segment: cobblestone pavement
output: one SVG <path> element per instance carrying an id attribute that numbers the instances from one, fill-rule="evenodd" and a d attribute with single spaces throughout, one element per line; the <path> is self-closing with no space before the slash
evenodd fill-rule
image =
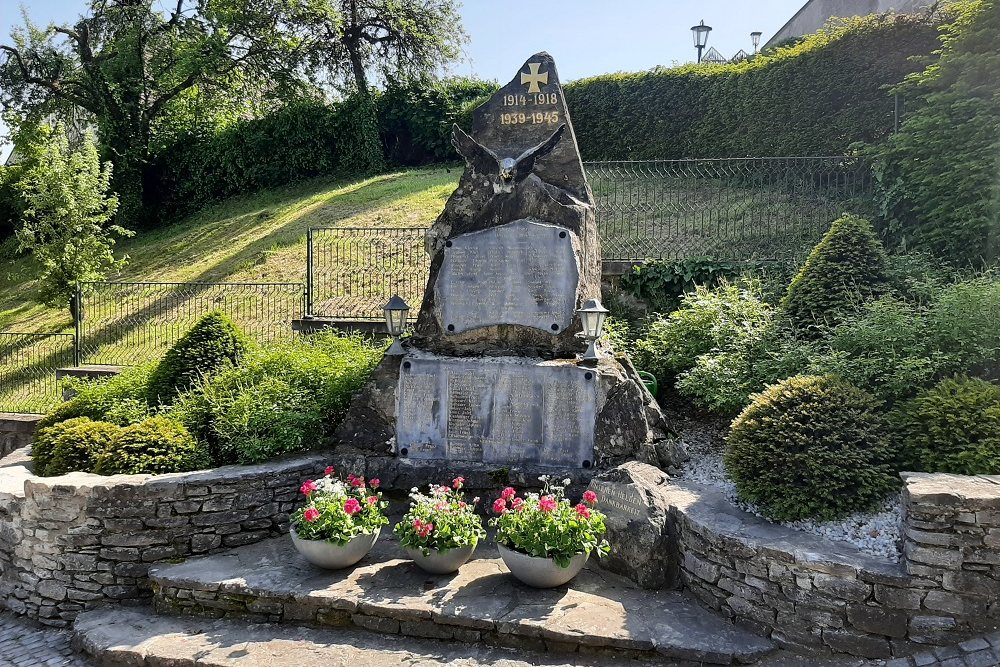
<path id="1" fill-rule="evenodd" d="M 966 641 L 954 646 L 940 647 L 931 652 L 921 653 L 906 659 L 898 659 L 887 662 L 885 667 L 995 667 L 1000 666 L 1000 631 L 983 637 Z"/>
<path id="2" fill-rule="evenodd" d="M 0 667 L 88 667 L 89 663 L 79 657 L 75 656 L 71 647 L 71 637 L 69 631 L 47 628 L 7 613 L 0 613 Z"/>

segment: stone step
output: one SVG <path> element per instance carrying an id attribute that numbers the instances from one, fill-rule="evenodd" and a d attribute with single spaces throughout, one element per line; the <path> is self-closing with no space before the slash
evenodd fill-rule
<path id="1" fill-rule="evenodd" d="M 381 633 L 508 646 L 541 651 L 583 652 L 700 661 L 712 664 L 751 663 L 773 650 L 771 642 L 718 617 L 681 593 L 670 591 L 648 591 L 591 564 L 567 587 L 542 591 L 519 584 L 508 572 L 492 543 L 481 545 L 475 557 L 456 575 L 436 576 L 426 574 L 405 558 L 397 543 L 384 533 L 371 554 L 351 570 L 328 572 L 315 568 L 298 555 L 287 536 L 178 564 L 157 566 L 150 571 L 157 610 L 163 613 L 246 619 L 250 621 L 345 627 L 352 626 Z"/>

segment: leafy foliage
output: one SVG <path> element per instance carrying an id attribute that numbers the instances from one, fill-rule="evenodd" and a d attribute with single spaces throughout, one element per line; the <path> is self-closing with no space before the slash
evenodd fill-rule
<path id="1" fill-rule="evenodd" d="M 654 69 L 648 72 L 610 74 L 576 81 L 566 87 L 566 95 L 582 155 L 589 160 L 658 159 L 744 156 L 830 155 L 843 154 L 852 142 L 884 140 L 893 129 L 893 97 L 884 89 L 922 67 L 912 56 L 927 56 L 936 46 L 935 20 L 905 15 L 875 15 L 838 21 L 796 43 L 733 65 L 706 64 Z"/>
<path id="2" fill-rule="evenodd" d="M 450 486 L 430 484 L 426 495 L 415 491 L 410 494 L 411 502 L 408 511 L 393 529 L 402 547 L 421 550 L 425 557 L 433 550 L 440 552 L 476 545 L 478 541 L 487 537 L 481 519 L 476 512 L 475 501 L 467 503 L 461 490 L 464 479 L 458 476 Z"/>
<path id="3" fill-rule="evenodd" d="M 737 268 L 733 263 L 722 262 L 706 257 L 694 257 L 676 261 L 648 261 L 640 265 L 633 266 L 631 272 L 625 273 L 621 278 L 621 287 L 637 297 L 646 301 L 656 310 L 663 312 L 669 312 L 677 307 L 683 295 L 689 292 L 697 286 L 713 287 L 723 280 L 733 278 L 739 273 Z"/>
<path id="4" fill-rule="evenodd" d="M 104 475 L 119 474 L 156 474 L 193 471 L 210 467 L 211 461 L 207 447 L 195 440 L 183 425 L 165 416 L 154 416 L 143 421 L 123 428 L 111 445 L 97 456 L 93 472 Z"/>
<path id="5" fill-rule="evenodd" d="M 995 73 L 1000 70 L 1000 2 L 989 0 L 951 3 L 952 17 L 944 27 L 939 62 L 911 76 L 896 90 L 907 101 L 907 112 L 898 131 L 885 142 L 869 149 L 876 159 L 875 173 L 879 189 L 881 215 L 892 243 L 905 248 L 930 251 L 959 265 L 988 263 L 997 257 L 1000 228 L 1000 190 L 997 186 L 997 155 L 1000 151 L 1000 86 Z"/>
<path id="6" fill-rule="evenodd" d="M 564 487 L 552 483 L 546 479 L 542 494 L 530 493 L 521 498 L 517 496 L 515 490 L 509 487 L 494 501 L 493 512 L 498 515 L 489 521 L 497 529 L 496 538 L 497 542 L 513 550 L 535 557 L 552 559 L 559 567 L 567 567 L 575 554 L 595 551 L 600 555 L 607 555 L 610 545 L 601 537 L 605 531 L 605 515 L 592 507 L 597 501 L 596 496 L 574 506 L 564 495 Z"/>
<path id="7" fill-rule="evenodd" d="M 213 311 L 200 318 L 165 354 L 149 378 L 148 385 L 148 394 L 151 404 L 171 403 L 179 392 L 191 387 L 200 377 L 213 374 L 228 364 L 236 364 L 249 348 L 249 341 L 234 323 L 221 311 Z"/>
<path id="8" fill-rule="evenodd" d="M 75 471 L 91 472 L 99 454 L 115 444 L 122 431 L 121 427 L 109 423 L 92 420 L 86 417 L 77 417 L 37 430 L 32 446 L 35 473 L 44 476 L 56 476 Z"/>
<path id="9" fill-rule="evenodd" d="M 340 545 L 345 545 L 352 539 L 362 534 L 371 535 L 389 522 L 385 514 L 389 502 L 382 501 L 382 494 L 378 489 L 378 479 L 367 481 L 362 477 L 349 475 L 347 483 L 333 477 L 333 470 L 329 468 L 327 474 L 319 480 L 305 482 L 300 489 L 306 496 L 306 504 L 291 515 L 291 526 L 299 538 L 307 540 L 323 540 Z"/>
<path id="10" fill-rule="evenodd" d="M 648 323 L 644 336 L 635 342 L 635 361 L 640 368 L 653 373 L 661 384 L 669 382 L 673 376 L 694 367 L 699 356 L 714 350 L 724 350 L 740 344 L 739 339 L 756 336 L 770 324 L 772 317 L 772 308 L 761 299 L 759 281 L 750 280 L 732 283 L 725 281 L 716 289 L 698 285 L 693 292 L 683 295 L 680 307 L 665 317 L 654 319 Z"/>
<path id="11" fill-rule="evenodd" d="M 812 251 L 798 273 L 792 280 L 780 307 L 796 328 L 803 332 L 818 324 L 835 322 L 845 314 L 857 309 L 864 301 L 884 289 L 886 281 L 886 256 L 881 244 L 868 222 L 856 216 L 845 215 L 833 222 L 830 229 Z"/>
<path id="12" fill-rule="evenodd" d="M 1000 386 L 981 379 L 957 376 L 945 379 L 900 406 L 891 417 L 891 424 L 900 449 L 903 468 L 932 472 L 942 472 L 971 475 L 980 474 L 1000 474 Z"/>
<path id="13" fill-rule="evenodd" d="M 117 197 L 108 195 L 111 175 L 110 163 L 100 163 L 94 142 L 87 136 L 78 151 L 71 151 L 64 128 L 59 125 L 45 143 L 41 159 L 23 173 L 17 185 L 25 204 L 21 224 L 15 232 L 20 251 L 30 251 L 40 265 L 41 298 L 48 304 L 67 304 L 74 291 L 77 282 L 101 280 L 124 266 L 128 258 L 115 259 L 113 251 L 116 236 L 130 236 L 130 232 L 111 222 L 118 205 Z"/>
<path id="14" fill-rule="evenodd" d="M 867 393 L 839 380 L 820 376 L 796 376 L 766 388 L 733 422 L 724 459 L 727 472 L 734 481 L 740 499 L 756 505 L 772 519 L 791 520 L 808 518 L 835 519 L 857 510 L 869 509 L 898 485 L 891 467 L 893 454 L 887 440 L 878 402 Z"/>
<path id="15" fill-rule="evenodd" d="M 149 416 L 150 412 L 146 399 L 147 387 L 150 375 L 155 367 L 154 363 L 141 366 L 126 368 L 119 374 L 111 377 L 95 380 L 68 378 L 64 381 L 64 388 L 73 393 L 73 398 L 58 405 L 38 422 L 37 428 L 42 429 L 74 417 L 88 417 L 95 421 L 103 421 L 124 426 L 143 420 Z"/>
<path id="16" fill-rule="evenodd" d="M 321 444 L 323 436 L 346 408 L 352 395 L 361 388 L 382 354 L 382 349 L 361 338 L 325 333 L 281 343 L 250 351 L 238 366 L 226 368 L 213 376 L 204 378 L 176 401 L 170 412 L 202 440 L 209 443 L 216 463 L 254 463 Z"/>

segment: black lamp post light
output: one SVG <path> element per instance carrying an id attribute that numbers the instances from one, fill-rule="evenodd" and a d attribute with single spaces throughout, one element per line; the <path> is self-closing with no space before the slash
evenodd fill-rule
<path id="1" fill-rule="evenodd" d="M 750 33 L 753 46 L 754 54 L 757 54 L 759 49 L 758 49 L 762 33 L 761 31 L 754 31 Z"/>
<path id="2" fill-rule="evenodd" d="M 699 24 L 691 28 L 693 36 L 694 44 L 697 50 L 697 61 L 699 64 L 702 60 L 702 52 L 706 45 L 709 32 L 713 29 L 709 26 L 705 25 L 704 20 L 701 20 Z"/>
<path id="3" fill-rule="evenodd" d="M 393 296 L 383 308 L 385 321 L 389 333 L 393 340 L 392 344 L 385 354 L 397 356 L 405 354 L 405 350 L 401 344 L 400 337 L 404 331 L 409 307 L 403 299 L 397 294 Z"/>

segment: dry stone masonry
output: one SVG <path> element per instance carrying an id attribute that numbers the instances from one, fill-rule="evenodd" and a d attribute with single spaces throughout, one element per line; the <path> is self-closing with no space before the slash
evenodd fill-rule
<path id="1" fill-rule="evenodd" d="M 41 415 L 29 414 L 0 413 L 0 459 L 17 450 L 26 447 L 31 443 L 37 423 L 40 419 Z"/>

